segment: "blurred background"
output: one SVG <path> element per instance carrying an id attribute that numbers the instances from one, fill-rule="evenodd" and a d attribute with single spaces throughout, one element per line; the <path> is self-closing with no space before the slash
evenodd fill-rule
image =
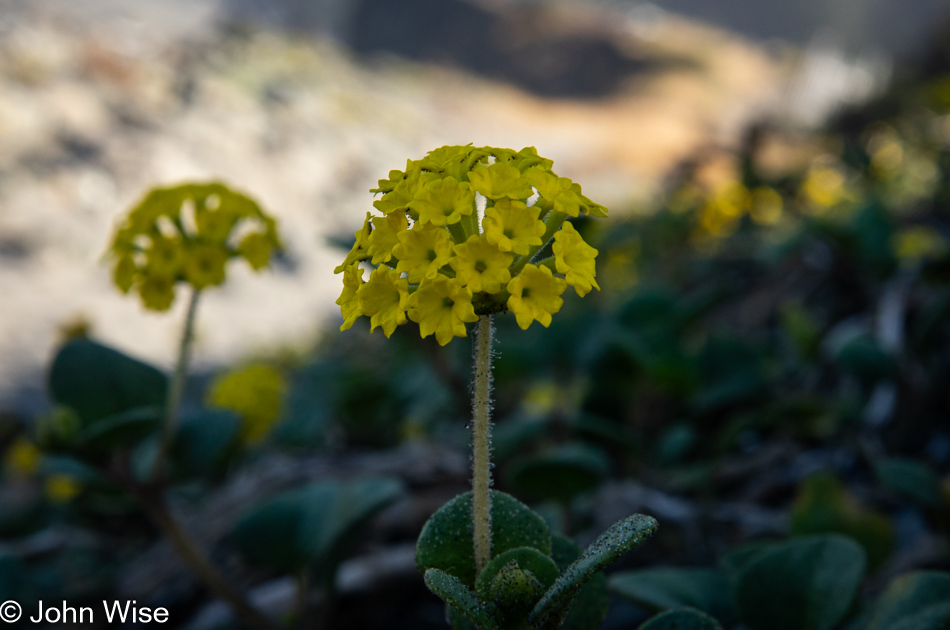
<path id="1" fill-rule="evenodd" d="M 555 527 L 586 540 L 631 511 L 654 514 L 665 529 L 630 565 L 712 565 L 724 551 L 749 540 L 831 530 L 861 541 L 872 561 L 869 594 L 911 567 L 950 568 L 950 406 L 946 386 L 950 373 L 950 9 L 940 0 L 725 1 L 541 0 L 0 0 L 0 434 L 7 461 L 1 502 L 30 508 L 14 524 L 0 522 L 0 563 L 37 593 L 70 593 L 78 574 L 96 569 L 85 596 L 122 593 L 170 607 L 178 628 L 228 623 L 226 609 L 200 590 L 132 508 L 96 496 L 77 469 L 42 465 L 28 438 L 38 422 L 58 409 L 47 391 L 48 368 L 63 341 L 84 334 L 168 372 L 174 360 L 186 304 L 156 315 L 114 289 L 105 256 L 116 222 L 151 186 L 210 179 L 228 181 L 276 217 L 287 249 L 262 275 L 238 268 L 202 302 L 186 409 L 198 414 L 213 403 L 215 382 L 250 363 L 267 366 L 280 382 L 261 395 L 267 434 L 187 491 L 206 498 L 188 523 L 261 604 L 280 610 L 293 595 L 280 571 L 245 562 L 231 533 L 236 518 L 264 497 L 305 482 L 370 474 L 398 478 L 406 492 L 379 515 L 338 575 L 342 596 L 381 602 L 375 614 L 355 604 L 337 622 L 339 628 L 440 627 L 442 610 L 414 570 L 411 547 L 426 516 L 467 484 L 468 339 L 442 348 L 405 326 L 388 341 L 361 324 L 340 334 L 338 266 L 371 205 L 376 180 L 441 145 L 532 146 L 610 211 L 610 219 L 577 224 L 598 250 L 599 293 L 567 302 L 550 329 L 520 330 L 500 316 L 496 441 L 499 487 L 537 506 Z M 538 485 L 552 457 L 586 479 L 565 497 Z M 617 603 L 607 625 L 619 629 L 646 617 L 644 604 Z M 129 532 L 109 549 L 102 535 Z"/>

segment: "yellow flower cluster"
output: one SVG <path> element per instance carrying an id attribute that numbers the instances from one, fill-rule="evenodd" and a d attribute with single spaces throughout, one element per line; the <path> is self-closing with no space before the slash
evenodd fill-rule
<path id="1" fill-rule="evenodd" d="M 408 319 L 419 324 L 422 338 L 433 334 L 442 346 L 454 337 L 466 335 L 465 322 L 475 322 L 479 316 L 511 309 L 523 330 L 536 320 L 546 327 L 563 303 L 561 295 L 570 284 L 581 297 L 598 286 L 595 277 L 596 250 L 585 242 L 567 218 L 585 215 L 605 217 L 607 209 L 584 196 L 579 185 L 552 172 L 553 161 L 540 157 L 532 146 L 519 150 L 466 146 L 443 146 L 417 161 L 408 160 L 405 171 L 394 170 L 371 192 L 383 194 L 373 205 L 383 216 L 368 214 L 351 251 L 335 272 L 343 274 L 343 292 L 338 300 L 347 330 L 360 315 L 370 317 L 371 331 L 380 326 L 387 337 Z M 362 262 L 376 266 L 364 282 Z"/>
<path id="2" fill-rule="evenodd" d="M 750 190 L 740 182 L 732 180 L 721 184 L 706 199 L 698 215 L 699 225 L 704 235 L 715 237 L 729 236 L 737 229 L 743 216 L 748 216 L 758 225 L 774 225 L 780 220 L 783 212 L 783 201 L 781 195 L 772 187 L 762 186 Z"/>
<path id="3" fill-rule="evenodd" d="M 255 270 L 267 266 L 273 252 L 280 247 L 275 220 L 263 212 L 253 200 L 218 183 L 181 185 L 177 187 L 152 190 L 127 216 L 115 234 L 110 252 L 114 262 L 113 282 L 125 293 L 135 288 L 148 308 L 160 311 L 167 310 L 174 301 L 176 282 L 185 281 L 198 290 L 221 284 L 225 279 L 225 268 L 227 261 L 236 256 L 244 257 Z"/>

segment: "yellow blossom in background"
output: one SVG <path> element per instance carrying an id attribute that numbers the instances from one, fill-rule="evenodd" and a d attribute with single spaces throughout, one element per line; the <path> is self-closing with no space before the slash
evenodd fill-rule
<path id="1" fill-rule="evenodd" d="M 568 285 L 573 286 L 578 295 L 582 297 L 590 292 L 592 288 L 600 289 L 595 279 L 595 261 L 598 251 L 586 243 L 570 222 L 565 222 L 561 230 L 555 234 L 552 250 L 555 255 L 555 262 L 557 271 L 565 275 L 565 279 Z"/>
<path id="2" fill-rule="evenodd" d="M 212 384 L 208 398 L 210 405 L 234 410 L 242 419 L 242 439 L 248 443 L 259 443 L 269 434 L 280 414 L 286 386 L 283 376 L 275 369 L 265 364 L 251 364 L 229 372 L 217 378 Z"/>
<path id="3" fill-rule="evenodd" d="M 153 274 L 146 277 L 139 283 L 139 292 L 145 306 L 150 309 L 158 311 L 163 311 L 168 309 L 174 300 L 175 295 L 174 280 L 168 277 Z"/>
<path id="4" fill-rule="evenodd" d="M 547 326 L 562 304 L 561 295 L 569 283 L 582 296 L 597 287 L 595 261 L 597 253 L 566 220 L 568 216 L 606 216 L 606 209 L 583 195 L 580 185 L 551 171 L 554 162 L 540 156 L 532 146 L 516 150 L 466 145 L 440 147 L 420 160 L 408 160 L 404 170 L 391 170 L 372 192 L 383 195 L 372 204 L 383 216 L 368 214 L 362 228 L 356 232 L 353 246 L 335 273 L 344 273 L 342 293 L 337 301 L 344 319 L 341 330 L 348 329 L 359 316 L 370 316 L 371 330 L 381 326 L 387 336 L 408 319 L 418 324 L 422 337 L 433 336 L 444 346 L 454 337 L 467 335 L 465 324 L 477 321 L 479 316 L 512 310 L 523 329 L 536 320 Z M 358 264 L 367 263 L 376 267 L 364 284 Z"/>
<path id="5" fill-rule="evenodd" d="M 773 188 L 766 186 L 762 186 L 753 190 L 751 196 L 751 205 L 749 214 L 753 221 L 761 225 L 774 225 L 781 219 L 783 211 L 783 200 L 780 194 Z"/>
<path id="6" fill-rule="evenodd" d="M 847 195 L 845 187 L 845 177 L 838 169 L 828 166 L 822 166 L 811 169 L 801 187 L 801 191 L 806 201 L 820 211 L 826 210 L 838 204 L 846 199 Z"/>
<path id="7" fill-rule="evenodd" d="M 44 484 L 44 491 L 47 498 L 50 502 L 57 504 L 67 503 L 74 499 L 82 490 L 82 485 L 74 477 L 63 474 L 57 474 L 47 478 Z"/>
<path id="8" fill-rule="evenodd" d="M 184 255 L 183 269 L 185 279 L 197 289 L 202 289 L 208 286 L 221 284 L 225 277 L 225 266 L 229 257 L 226 251 L 213 245 L 201 244 L 188 249 Z"/>
<path id="9" fill-rule="evenodd" d="M 935 229 L 924 226 L 916 226 L 902 229 L 892 238 L 892 248 L 896 257 L 903 262 L 909 264 L 914 264 L 926 259 L 938 258 L 948 253 L 948 245 L 946 239 Z"/>
<path id="10" fill-rule="evenodd" d="M 510 295 L 508 302 L 509 309 L 515 314 L 518 325 L 525 331 L 535 319 L 545 327 L 550 325 L 553 314 L 558 312 L 564 303 L 560 296 L 565 290 L 567 285 L 565 280 L 554 276 L 549 268 L 527 264 L 520 275 L 510 281 L 507 288 Z"/>
<path id="11" fill-rule="evenodd" d="M 11 472 L 16 475 L 24 477 L 31 477 L 38 471 L 42 457 L 41 453 L 33 443 L 22 437 L 18 437 L 11 445 L 6 452 L 5 461 L 6 468 Z"/>
<path id="12" fill-rule="evenodd" d="M 176 283 L 184 281 L 198 290 L 222 284 L 226 277 L 226 264 L 231 258 L 242 257 L 256 270 L 266 267 L 274 251 L 281 248 L 274 219 L 268 216 L 249 198 L 218 183 L 188 184 L 171 188 L 153 190 L 122 220 L 115 233 L 110 250 L 114 263 L 113 278 L 116 285 L 124 294 L 136 288 L 146 308 L 160 311 L 168 309 L 174 301 Z M 233 234 L 244 234 L 240 243 L 230 243 Z"/>
<path id="13" fill-rule="evenodd" d="M 386 337 L 390 337 L 396 326 L 405 323 L 408 294 L 408 280 L 400 278 L 399 272 L 385 267 L 378 267 L 371 275 L 369 281 L 361 285 L 357 292 L 359 308 L 361 314 L 371 317 L 371 332 L 377 327 L 381 327 Z"/>
<path id="14" fill-rule="evenodd" d="M 472 293 L 459 280 L 442 276 L 438 276 L 429 282 L 425 283 L 408 298 L 409 318 L 420 325 L 420 335 L 424 338 L 433 333 L 440 345 L 445 345 L 455 336 L 466 336 L 465 323 L 478 321 L 472 305 Z"/>

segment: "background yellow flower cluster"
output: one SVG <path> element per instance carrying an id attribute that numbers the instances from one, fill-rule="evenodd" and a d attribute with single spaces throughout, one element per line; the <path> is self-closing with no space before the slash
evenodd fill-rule
<path id="1" fill-rule="evenodd" d="M 475 322 L 479 316 L 511 309 L 524 330 L 535 320 L 547 327 L 563 303 L 560 296 L 570 284 L 581 297 L 597 287 L 595 265 L 596 250 L 588 245 L 567 218 L 585 215 L 605 217 L 607 209 L 584 196 L 579 185 L 552 172 L 553 161 L 539 156 L 533 146 L 519 150 L 466 146 L 441 146 L 419 161 L 408 160 L 405 171 L 394 170 L 372 191 L 383 195 L 372 204 L 383 216 L 368 214 L 345 261 L 334 271 L 343 273 L 344 288 L 339 300 L 346 330 L 361 316 L 370 317 L 371 331 L 380 326 L 387 337 L 408 319 L 419 323 L 421 336 L 434 335 L 443 346 L 456 336 L 466 336 L 465 322 Z M 376 266 L 365 281 L 363 262 Z"/>
<path id="2" fill-rule="evenodd" d="M 253 200 L 218 183 L 181 185 L 176 187 L 152 190 L 129 214 L 117 231 L 110 250 L 114 263 L 114 282 L 124 292 L 136 289 L 147 308 L 160 311 L 168 309 L 174 300 L 176 282 L 185 281 L 198 290 L 221 284 L 225 279 L 227 261 L 236 256 L 243 257 L 255 270 L 267 266 L 273 252 L 280 247 L 275 220 L 264 213 Z"/>

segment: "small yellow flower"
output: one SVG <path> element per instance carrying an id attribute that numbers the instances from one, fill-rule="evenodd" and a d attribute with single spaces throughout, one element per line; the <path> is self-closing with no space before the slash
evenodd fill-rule
<path id="1" fill-rule="evenodd" d="M 557 313 L 564 303 L 560 296 L 565 290 L 567 285 L 565 280 L 554 276 L 550 269 L 544 266 L 540 267 L 527 263 L 521 273 L 509 282 L 507 289 L 511 295 L 507 303 L 510 310 L 515 314 L 518 325 L 525 331 L 533 321 L 537 320 L 545 327 L 549 326 L 552 320 L 552 314 Z"/>
<path id="2" fill-rule="evenodd" d="M 526 170 L 538 166 L 542 170 L 550 171 L 553 166 L 553 161 L 549 159 L 539 156 L 535 147 L 526 147 L 511 155 L 509 159 L 505 160 L 503 156 L 499 156 L 499 161 L 505 161 L 510 165 L 515 167 L 527 175 Z"/>
<path id="3" fill-rule="evenodd" d="M 225 266 L 229 257 L 227 252 L 214 245 L 195 245 L 187 250 L 184 257 L 183 266 L 184 275 L 187 281 L 199 290 L 209 286 L 221 284 L 225 278 Z"/>
<path id="4" fill-rule="evenodd" d="M 52 503 L 59 504 L 67 503 L 73 499 L 81 492 L 82 488 L 81 484 L 73 477 L 65 474 L 51 475 L 45 482 L 44 490 L 47 497 Z"/>
<path id="5" fill-rule="evenodd" d="M 469 180 L 476 190 L 487 198 L 495 200 L 506 198 L 515 200 L 520 199 L 525 199 L 533 195 L 533 191 L 528 183 L 524 181 L 518 168 L 503 162 L 497 162 L 490 165 L 479 165 L 469 173 Z"/>
<path id="6" fill-rule="evenodd" d="M 201 205 L 196 209 L 195 220 L 198 232 L 198 236 L 208 241 L 218 243 L 222 243 L 226 241 L 237 221 L 240 217 L 235 213 L 222 209 L 210 210 Z"/>
<path id="7" fill-rule="evenodd" d="M 363 270 L 356 263 L 345 269 L 343 278 L 344 288 L 340 296 L 335 303 L 341 306 L 341 313 L 345 322 L 341 325 L 340 330 L 344 331 L 350 328 L 358 317 L 363 315 L 359 306 L 358 293 L 359 288 L 364 284 L 362 277 Z"/>
<path id="8" fill-rule="evenodd" d="M 528 170 L 525 174 L 525 179 L 538 191 L 539 197 L 537 205 L 544 210 L 554 210 L 576 218 L 579 214 L 583 203 L 580 187 L 572 182 L 569 178 L 559 177 L 547 170 L 536 168 Z"/>
<path id="9" fill-rule="evenodd" d="M 427 183 L 439 177 L 437 173 L 419 172 L 418 168 L 409 164 L 404 178 L 396 183 L 392 190 L 385 193 L 382 198 L 373 202 L 374 207 L 384 215 L 394 212 L 401 212 L 408 211 L 411 203 L 424 188 Z"/>
<path id="10" fill-rule="evenodd" d="M 422 338 L 434 334 L 439 344 L 444 346 L 455 336 L 466 337 L 465 322 L 474 322 L 478 320 L 472 305 L 472 293 L 460 280 L 439 275 L 433 279 L 423 282 L 417 291 L 409 296 L 408 304 L 409 308 L 408 317 L 419 325 Z"/>
<path id="11" fill-rule="evenodd" d="M 397 271 L 401 273 L 407 273 L 409 283 L 419 283 L 424 279 L 433 279 L 438 273 L 439 269 L 448 263 L 452 255 L 453 248 L 449 234 L 445 229 L 430 225 L 416 226 L 412 229 L 398 234 L 399 243 L 393 248 L 393 253 L 398 260 Z"/>
<path id="12" fill-rule="evenodd" d="M 939 258 L 948 252 L 948 244 L 946 239 L 935 229 L 925 226 L 914 226 L 899 230 L 892 239 L 892 248 L 898 259 L 905 263 L 915 264 L 925 259 Z"/>
<path id="13" fill-rule="evenodd" d="M 40 461 L 42 457 L 40 452 L 34 444 L 23 437 L 18 437 L 9 448 L 6 454 L 6 467 L 12 472 L 20 476 L 27 477 L 33 476 L 39 469 Z"/>
<path id="14" fill-rule="evenodd" d="M 511 278 L 509 268 L 514 258 L 513 254 L 500 251 L 497 247 L 489 243 L 486 236 L 483 234 L 470 237 L 465 243 L 455 247 L 456 256 L 451 259 L 450 263 L 458 278 L 474 293 L 482 292 L 497 293 Z"/>
<path id="15" fill-rule="evenodd" d="M 552 249 L 555 256 L 555 262 L 558 273 L 564 274 L 567 284 L 574 287 L 579 296 L 583 297 L 594 288 L 600 289 L 595 279 L 596 272 L 595 265 L 595 259 L 599 251 L 588 245 L 570 222 L 565 222 L 560 230 L 555 235 Z"/>
<path id="16" fill-rule="evenodd" d="M 760 186 L 752 191 L 751 200 L 750 216 L 755 223 L 762 225 L 773 225 L 780 221 L 783 211 L 783 200 L 781 195 L 773 188 L 766 186 Z"/>
<path id="17" fill-rule="evenodd" d="M 171 305 L 174 300 L 175 295 L 174 280 L 165 276 L 154 274 L 149 274 L 145 278 L 139 285 L 139 292 L 145 306 L 151 310 L 162 311 L 167 310 Z"/>
<path id="18" fill-rule="evenodd" d="M 212 384 L 208 399 L 211 405 L 233 410 L 242 418 L 242 438 L 249 443 L 259 443 L 268 435 L 280 415 L 283 400 L 287 387 L 283 376 L 275 369 L 265 364 L 252 364 L 229 372 L 220 377 Z"/>
<path id="19" fill-rule="evenodd" d="M 372 230 L 371 215 L 368 211 L 363 225 L 355 234 L 355 241 L 350 251 L 343 262 L 333 270 L 335 274 L 340 273 L 355 263 L 367 260 L 371 257 L 369 253 L 369 239 Z"/>
<path id="20" fill-rule="evenodd" d="M 406 314 L 408 294 L 408 281 L 400 276 L 399 272 L 390 268 L 381 266 L 374 270 L 370 277 L 368 282 L 359 287 L 357 292 L 359 308 L 363 315 L 371 316 L 371 333 L 377 327 L 381 327 L 386 337 L 390 337 L 396 326 L 406 323 Z"/>
<path id="21" fill-rule="evenodd" d="M 524 202 L 505 199 L 500 199 L 494 206 L 486 209 L 483 221 L 484 232 L 489 243 L 498 247 L 501 251 L 524 255 L 528 254 L 532 246 L 542 246 L 541 236 L 545 233 L 545 224 L 538 219 L 540 210 L 537 206 L 528 207 Z"/>
<path id="22" fill-rule="evenodd" d="M 135 282 L 138 274 L 138 269 L 132 255 L 123 255 L 118 260 L 114 269 L 113 278 L 116 285 L 123 293 L 128 293 L 131 289 Z"/>
<path id="23" fill-rule="evenodd" d="M 442 179 L 431 181 L 416 194 L 416 198 L 408 205 L 410 209 L 418 214 L 418 221 L 421 226 L 427 223 L 439 226 L 454 224 L 461 220 L 462 216 L 466 216 L 474 213 L 474 192 L 470 183 L 457 181 L 455 177 L 450 176 Z"/>
<path id="24" fill-rule="evenodd" d="M 846 180 L 841 172 L 835 168 L 826 166 L 816 168 L 811 170 L 802 185 L 801 189 L 806 199 L 819 208 L 826 209 L 836 205 L 845 199 L 847 195 L 845 187 Z"/>
<path id="25" fill-rule="evenodd" d="M 239 245 L 237 250 L 240 255 L 244 257 L 254 270 L 259 270 L 267 266 L 271 258 L 272 253 L 276 245 L 272 238 L 267 233 L 251 233 L 244 238 Z"/>
<path id="26" fill-rule="evenodd" d="M 368 238 L 368 251 L 372 257 L 371 261 L 374 265 L 391 261 L 394 246 L 398 243 L 398 234 L 408 229 L 408 220 L 404 212 L 393 212 L 387 216 L 381 217 L 372 217 L 372 223 L 373 229 Z"/>
<path id="27" fill-rule="evenodd" d="M 146 265 L 149 271 L 170 277 L 176 277 L 181 269 L 182 263 L 182 243 L 180 239 L 172 239 L 161 236 L 153 236 L 151 244 L 146 253 Z"/>

